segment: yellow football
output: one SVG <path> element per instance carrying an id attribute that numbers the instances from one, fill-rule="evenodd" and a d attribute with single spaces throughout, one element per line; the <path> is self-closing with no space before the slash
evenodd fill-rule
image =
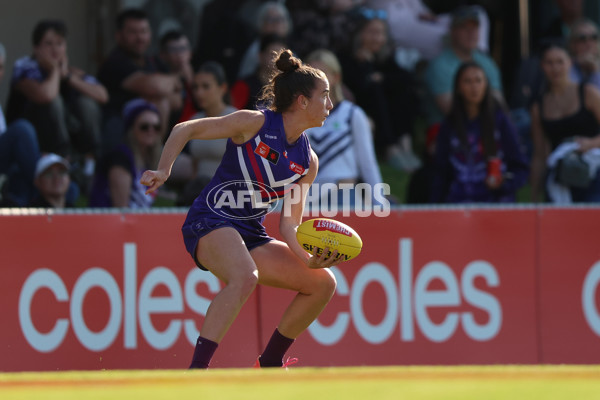
<path id="1" fill-rule="evenodd" d="M 322 218 L 316 218 L 305 221 L 298 227 L 296 235 L 299 244 L 308 252 L 312 254 L 315 247 L 317 248 L 317 254 L 321 255 L 325 247 L 329 248 L 328 256 L 336 250 L 339 252 L 336 258 L 341 258 L 345 261 L 349 260 L 359 255 L 363 245 L 362 240 L 355 230 L 343 223 L 332 219 Z"/>

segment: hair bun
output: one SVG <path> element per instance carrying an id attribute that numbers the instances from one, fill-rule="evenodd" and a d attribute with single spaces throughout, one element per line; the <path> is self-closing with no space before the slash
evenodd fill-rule
<path id="1" fill-rule="evenodd" d="M 283 72 L 293 71 L 301 67 L 301 62 L 298 58 L 294 57 L 291 51 L 288 49 L 282 51 L 277 59 L 275 64 L 278 69 Z"/>

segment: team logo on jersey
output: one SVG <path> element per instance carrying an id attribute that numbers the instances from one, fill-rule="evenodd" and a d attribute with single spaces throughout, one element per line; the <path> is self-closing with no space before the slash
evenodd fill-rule
<path id="1" fill-rule="evenodd" d="M 246 220 L 259 218 L 276 209 L 277 204 L 279 197 L 274 188 L 261 182 L 240 180 L 232 180 L 223 182 L 213 187 L 207 194 L 207 202 L 210 209 L 216 214 L 226 219 Z"/>
<path id="2" fill-rule="evenodd" d="M 289 165 L 289 169 L 294 172 L 300 175 L 304 174 L 305 168 L 298 164 L 292 161 L 290 161 Z"/>
<path id="3" fill-rule="evenodd" d="M 254 152 L 271 163 L 275 165 L 276 165 L 279 159 L 279 154 L 276 150 L 272 149 L 267 145 L 263 142 L 260 142 L 255 149 Z"/>

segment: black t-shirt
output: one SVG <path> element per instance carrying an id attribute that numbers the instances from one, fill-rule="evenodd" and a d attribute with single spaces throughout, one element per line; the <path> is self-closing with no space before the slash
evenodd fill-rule
<path id="1" fill-rule="evenodd" d="M 144 66 L 140 66 L 134 62 L 130 56 L 118 46 L 112 50 L 99 70 L 98 75 L 98 79 L 103 83 L 110 95 L 109 102 L 106 107 L 108 112 L 120 115 L 124 105 L 128 101 L 139 96 L 138 94 L 125 90 L 122 86 L 123 81 L 135 72 L 141 71 L 150 73 L 159 71 L 152 57 L 144 56 Z"/>

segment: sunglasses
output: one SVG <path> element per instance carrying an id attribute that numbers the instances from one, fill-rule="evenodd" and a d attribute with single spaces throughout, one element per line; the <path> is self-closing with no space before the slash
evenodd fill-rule
<path id="1" fill-rule="evenodd" d="M 580 34 L 575 36 L 575 40 L 579 42 L 592 41 L 597 41 L 598 39 L 598 35 L 597 33 L 594 33 L 590 34 Z"/>
<path id="2" fill-rule="evenodd" d="M 152 129 L 156 132 L 160 132 L 161 128 L 161 126 L 160 124 L 140 123 L 136 128 L 144 132 L 148 132 L 151 128 Z"/>
<path id="3" fill-rule="evenodd" d="M 368 20 L 377 19 L 386 20 L 388 16 L 386 11 L 385 10 L 377 9 L 361 8 L 359 11 L 363 18 L 367 19 Z"/>

